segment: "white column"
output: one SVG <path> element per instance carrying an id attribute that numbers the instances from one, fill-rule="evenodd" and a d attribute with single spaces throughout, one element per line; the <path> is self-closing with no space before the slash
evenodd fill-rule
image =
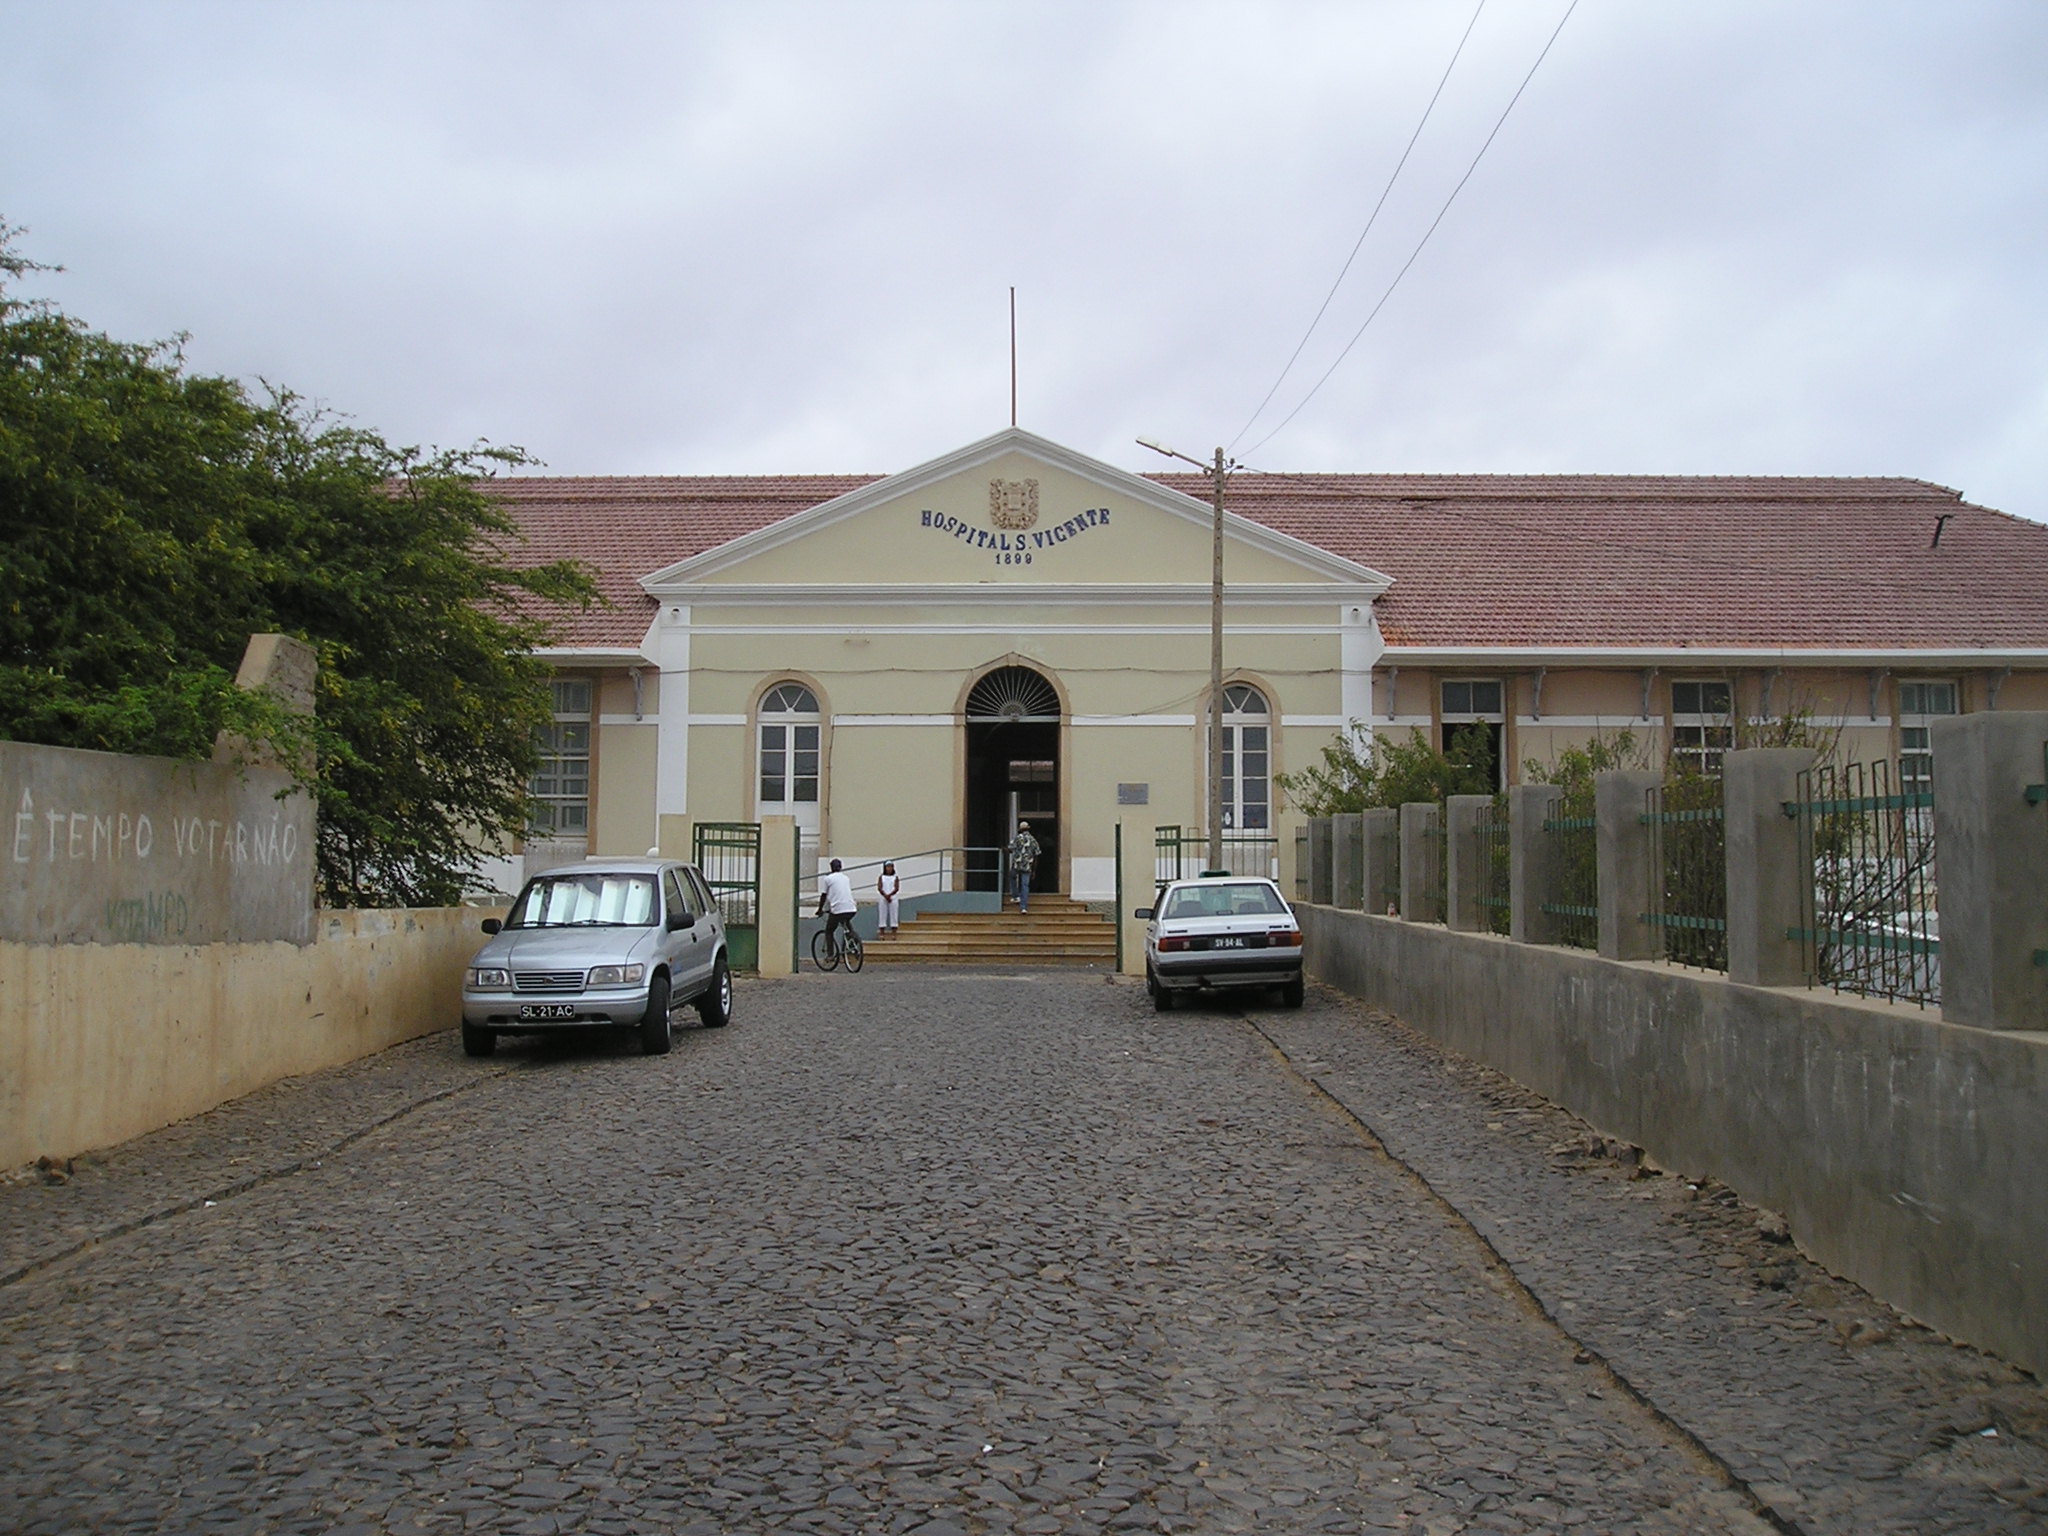
<path id="1" fill-rule="evenodd" d="M 657 650 L 661 679 L 659 704 L 656 802 L 657 826 L 659 816 L 684 816 L 688 811 L 688 723 L 690 704 L 691 607 L 686 603 L 664 602 L 657 620 Z"/>
<path id="2" fill-rule="evenodd" d="M 1340 610 L 1340 709 L 1347 723 L 1354 721 L 1368 727 L 1373 714 L 1372 673 L 1384 653 L 1384 643 L 1377 625 L 1374 607 L 1370 601 L 1346 602 Z"/>

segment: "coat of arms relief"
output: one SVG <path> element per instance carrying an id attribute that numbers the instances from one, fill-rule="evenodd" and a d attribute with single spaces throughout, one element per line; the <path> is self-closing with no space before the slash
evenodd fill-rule
<path id="1" fill-rule="evenodd" d="M 989 485 L 990 521 L 994 528 L 1006 530 L 1024 530 L 1034 526 L 1039 516 L 1039 483 L 1034 477 L 1019 481 L 991 480 Z"/>

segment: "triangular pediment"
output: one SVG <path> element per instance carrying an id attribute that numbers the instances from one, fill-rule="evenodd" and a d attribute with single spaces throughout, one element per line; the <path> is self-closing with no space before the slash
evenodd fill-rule
<path id="1" fill-rule="evenodd" d="M 1214 512 L 1206 503 L 1014 427 L 950 454 L 852 491 L 642 578 L 643 587 L 657 596 L 711 596 L 770 588 L 1005 589 L 1186 589 L 1210 583 Z M 1233 588 L 1313 590 L 1327 596 L 1374 596 L 1391 584 L 1387 576 L 1225 510 L 1225 576 Z"/>

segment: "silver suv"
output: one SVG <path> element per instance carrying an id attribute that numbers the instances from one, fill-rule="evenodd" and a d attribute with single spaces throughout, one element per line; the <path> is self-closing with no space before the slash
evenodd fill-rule
<path id="1" fill-rule="evenodd" d="M 664 1054 L 671 1048 L 674 1011 L 694 1002 L 705 1027 L 722 1027 L 731 1020 L 732 984 L 722 917 L 700 872 L 687 862 L 644 859 L 595 859 L 542 872 L 527 882 L 502 923 L 492 918 L 481 925 L 490 937 L 464 973 L 462 1039 L 467 1055 L 489 1056 L 499 1035 L 614 1026 L 635 1027 L 645 1054 Z"/>

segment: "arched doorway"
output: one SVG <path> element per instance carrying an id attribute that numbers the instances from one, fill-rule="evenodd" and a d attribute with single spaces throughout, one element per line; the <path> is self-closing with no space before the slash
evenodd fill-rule
<path id="1" fill-rule="evenodd" d="M 1060 888 L 1059 763 L 1061 710 L 1058 692 L 1047 678 L 1027 666 L 1004 666 L 982 677 L 970 691 L 966 704 L 966 842 L 973 847 L 999 847 L 1009 843 L 1019 820 L 1028 820 L 1042 851 L 1031 881 L 1035 890 L 1056 891 Z M 996 889 L 996 870 L 976 868 L 969 878 L 972 889 Z"/>

